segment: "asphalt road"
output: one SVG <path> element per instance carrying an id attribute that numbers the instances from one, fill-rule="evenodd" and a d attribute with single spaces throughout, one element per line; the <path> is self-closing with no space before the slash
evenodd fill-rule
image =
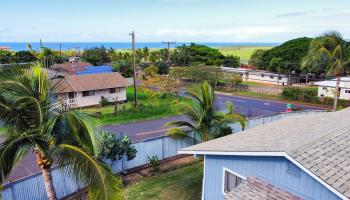
<path id="1" fill-rule="evenodd" d="M 215 104 L 216 108 L 222 111 L 225 111 L 225 106 L 226 102 L 233 102 L 235 109 L 235 111 L 244 115 L 250 118 L 269 115 L 278 113 L 286 111 L 287 104 L 286 103 L 268 100 L 265 100 L 250 98 L 236 96 L 232 96 L 220 94 L 216 94 L 216 99 Z M 117 134 L 123 133 L 127 135 L 135 142 L 155 137 L 164 135 L 170 127 L 164 127 L 165 123 L 176 120 L 186 120 L 186 116 L 174 116 L 167 118 L 158 119 L 118 125 L 111 125 L 103 126 L 102 128 L 113 132 Z M 323 108 L 313 106 L 299 105 L 297 104 L 292 106 L 295 108 L 298 108 L 302 110 L 319 110 Z"/>
<path id="2" fill-rule="evenodd" d="M 277 102 L 273 101 L 256 99 L 218 94 L 216 96 L 216 102 L 215 106 L 220 110 L 225 111 L 225 102 L 229 101 L 233 103 L 236 111 L 240 113 L 245 115 L 250 118 L 267 115 L 269 115 L 285 111 L 286 107 L 286 103 Z M 102 127 L 104 129 L 109 130 L 117 134 L 123 133 L 127 135 L 135 142 L 140 141 L 146 139 L 164 135 L 169 128 L 170 127 L 163 127 L 166 122 L 177 120 L 186 120 L 186 116 L 173 116 L 171 117 L 153 120 L 148 120 L 137 122 L 125 124 L 117 125 L 110 125 Z M 36 164 L 34 156 L 30 153 L 19 163 L 18 163 L 10 175 L 5 182 L 9 182 L 32 174 L 40 171 Z M 301 105 L 294 105 L 294 107 L 297 107 L 303 110 L 318 110 L 323 108 Z"/>

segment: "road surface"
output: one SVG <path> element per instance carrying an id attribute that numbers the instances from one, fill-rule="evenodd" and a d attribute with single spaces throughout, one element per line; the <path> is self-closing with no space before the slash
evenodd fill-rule
<path id="1" fill-rule="evenodd" d="M 270 115 L 286 111 L 287 103 L 280 102 L 268 100 L 264 100 L 244 97 L 226 95 L 220 94 L 216 94 L 216 98 L 215 103 L 216 108 L 222 111 L 225 111 L 225 102 L 232 102 L 234 105 L 235 111 L 244 115 L 250 118 L 262 116 Z M 174 116 L 167 118 L 143 121 L 132 123 L 117 125 L 111 125 L 103 126 L 102 128 L 113 132 L 117 134 L 122 133 L 127 135 L 135 142 L 155 137 L 164 135 L 170 127 L 164 127 L 165 123 L 176 120 L 186 120 L 185 116 L 180 115 L 178 116 Z M 319 107 L 303 105 L 297 105 L 293 105 L 294 108 L 298 108 L 302 110 L 319 110 L 324 108 Z"/>

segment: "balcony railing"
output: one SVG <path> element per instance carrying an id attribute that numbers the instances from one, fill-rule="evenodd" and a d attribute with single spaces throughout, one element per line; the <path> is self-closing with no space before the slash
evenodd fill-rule
<path id="1" fill-rule="evenodd" d="M 69 108 L 77 108 L 78 106 L 78 104 L 77 99 L 68 99 L 64 100 L 64 105 Z"/>

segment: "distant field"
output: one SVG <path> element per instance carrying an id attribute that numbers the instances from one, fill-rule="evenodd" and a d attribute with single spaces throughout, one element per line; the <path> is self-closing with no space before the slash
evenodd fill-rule
<path id="1" fill-rule="evenodd" d="M 225 55 L 231 55 L 238 56 L 241 58 L 241 62 L 245 63 L 246 62 L 248 61 L 250 57 L 256 49 L 262 49 L 267 50 L 273 48 L 270 46 L 255 47 L 249 46 L 250 47 L 246 46 L 248 47 L 218 47 L 219 51 Z"/>

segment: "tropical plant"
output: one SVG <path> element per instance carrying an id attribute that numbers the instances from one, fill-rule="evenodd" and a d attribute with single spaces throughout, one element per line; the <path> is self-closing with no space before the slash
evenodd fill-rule
<path id="1" fill-rule="evenodd" d="M 94 129 L 89 116 L 79 111 L 66 110 L 54 94 L 61 87 L 59 81 L 49 81 L 47 71 L 44 67 L 46 65 L 38 62 L 19 70 L 14 70 L 10 72 L 7 79 L 0 80 L 0 118 L 4 123 L 7 129 L 6 133 L 2 134 L 3 141 L 0 145 L 0 180 L 2 184 L 11 172 L 15 165 L 20 161 L 29 153 L 33 153 L 38 165 L 42 171 L 43 178 L 48 200 L 57 200 L 51 173 L 51 167 L 54 165 L 60 166 L 62 173 L 70 177 L 74 177 L 76 181 L 87 185 L 90 199 L 119 199 L 120 195 L 119 189 L 121 182 L 103 162 L 97 158 L 100 142 L 99 136 Z"/>
<path id="2" fill-rule="evenodd" d="M 186 115 L 189 119 L 189 121 L 175 121 L 167 123 L 166 126 L 176 126 L 168 130 L 167 134 L 174 137 L 190 137 L 194 139 L 199 138 L 200 141 L 207 141 L 211 139 L 216 137 L 216 135 L 220 134 L 220 128 L 227 125 L 228 123 L 232 123 L 239 122 L 243 129 L 245 126 L 246 118 L 242 115 L 235 112 L 232 103 L 226 103 L 227 113 L 216 111 L 214 104 L 215 99 L 214 90 L 212 86 L 208 82 L 204 81 L 200 85 L 190 89 L 186 93 L 194 100 L 191 102 L 183 102 L 176 104 L 182 113 Z M 183 126 L 190 130 L 182 130 Z M 189 131 L 193 131 L 195 135 L 191 135 Z"/>
<path id="3" fill-rule="evenodd" d="M 149 156 L 147 157 L 148 161 L 150 164 L 153 170 L 153 172 L 157 172 L 159 171 L 160 161 L 157 155 L 153 155 L 155 156 Z"/>
<path id="4" fill-rule="evenodd" d="M 343 39 L 341 34 L 334 31 L 330 31 L 319 37 L 315 38 L 312 42 L 310 46 L 308 55 L 304 58 L 303 63 L 303 67 L 311 69 L 308 71 L 317 70 L 321 68 L 326 69 L 327 75 L 336 77 L 336 81 L 334 95 L 334 100 L 333 111 L 337 110 L 338 96 L 339 98 L 340 89 L 339 85 L 340 85 L 341 76 L 345 75 L 350 68 L 350 45 Z"/>
<path id="5" fill-rule="evenodd" d="M 106 48 L 102 46 L 103 47 L 96 47 L 84 50 L 81 57 L 82 60 L 90 63 L 96 66 L 104 65 L 105 64 L 110 62 L 111 60 Z"/>
<path id="6" fill-rule="evenodd" d="M 102 159 L 107 159 L 111 160 L 111 164 L 110 162 L 111 167 L 113 167 L 114 162 L 118 160 L 121 160 L 125 155 L 128 161 L 133 159 L 136 157 L 137 151 L 133 145 L 132 144 L 131 140 L 128 136 L 121 134 L 117 139 L 115 135 L 115 134 L 108 131 L 102 131 L 101 134 L 102 139 L 102 143 L 100 152 L 99 157 Z"/>

